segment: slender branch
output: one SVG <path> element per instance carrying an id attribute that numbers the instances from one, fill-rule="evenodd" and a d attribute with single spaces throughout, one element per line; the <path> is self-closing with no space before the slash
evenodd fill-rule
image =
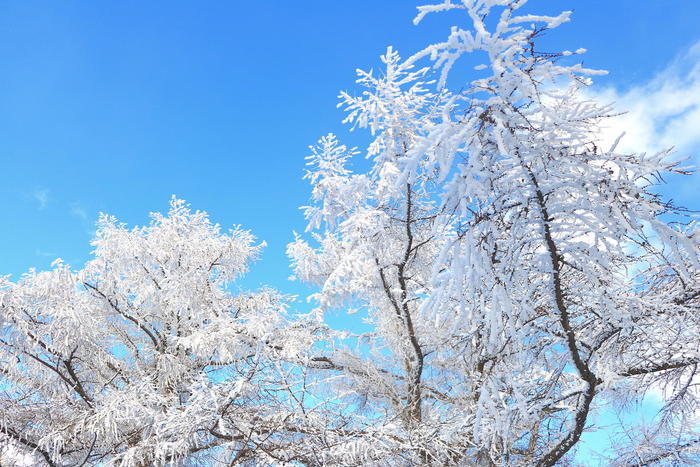
<path id="1" fill-rule="evenodd" d="M 696 365 L 700 363 L 700 358 L 692 358 L 687 360 L 679 362 L 669 362 L 652 366 L 644 367 L 637 367 L 631 368 L 619 374 L 622 376 L 635 376 L 648 374 L 692 366 Z"/>
<path id="2" fill-rule="evenodd" d="M 31 441 L 25 438 L 21 433 L 17 432 L 11 428 L 7 427 L 3 427 L 0 431 L 9 437 L 23 445 L 41 454 L 44 459 L 49 467 L 59 467 L 52 459 L 50 454 L 45 450 L 41 448 L 38 444 Z"/>
<path id="3" fill-rule="evenodd" d="M 150 339 L 157 350 L 161 348 L 160 340 L 156 337 L 157 331 L 153 330 L 153 332 L 146 327 L 141 321 L 120 309 L 114 302 L 95 286 L 87 282 L 83 282 L 83 285 L 94 291 L 108 303 L 112 309 L 125 318 L 138 326 Z"/>
<path id="4" fill-rule="evenodd" d="M 561 257 L 551 233 L 550 225 L 551 219 L 548 212 L 544 196 L 532 171 L 526 168 L 535 189 L 535 199 L 538 206 L 542 223 L 544 239 L 551 264 L 555 303 L 559 314 L 559 321 L 566 335 L 567 345 L 576 369 L 582 379 L 589 385 L 584 392 L 582 400 L 574 417 L 574 427 L 555 447 L 542 457 L 539 465 L 548 466 L 553 466 L 578 442 L 585 427 L 591 404 L 596 392 L 596 386 L 601 382 L 589 367 L 587 362 L 582 358 L 577 342 L 575 333 L 571 325 L 569 313 L 565 301 L 561 276 Z"/>

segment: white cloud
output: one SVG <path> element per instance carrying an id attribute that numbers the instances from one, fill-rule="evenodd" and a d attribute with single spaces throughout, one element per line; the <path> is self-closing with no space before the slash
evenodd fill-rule
<path id="1" fill-rule="evenodd" d="M 85 208 L 78 202 L 74 202 L 69 205 L 70 209 L 69 210 L 70 215 L 78 219 L 79 219 L 81 225 L 85 228 L 84 233 L 90 238 L 95 238 L 96 232 L 94 221 L 94 217 L 91 221 L 91 216 Z"/>
<path id="2" fill-rule="evenodd" d="M 88 217 L 86 210 L 77 203 L 72 203 L 70 209 L 70 214 L 76 217 L 77 217 L 83 221 L 87 221 Z"/>
<path id="3" fill-rule="evenodd" d="M 48 251 L 45 251 L 39 248 L 36 248 L 35 251 L 35 255 L 42 257 L 50 257 L 55 258 L 56 256 L 56 254 Z"/>
<path id="4" fill-rule="evenodd" d="M 604 103 L 614 103 L 617 111 L 628 112 L 622 116 L 608 120 L 603 134 L 605 142 L 612 143 L 624 130 L 625 134 L 620 143 L 619 150 L 636 153 L 654 153 L 673 147 L 675 151 L 675 156 L 681 159 L 688 159 L 691 164 L 698 166 L 700 159 L 700 41 L 668 65 L 665 69 L 648 81 L 622 91 L 612 88 L 599 91 L 592 90 L 594 96 Z"/>
<path id="5" fill-rule="evenodd" d="M 47 205 L 49 200 L 49 194 L 50 190 L 46 188 L 40 188 L 34 190 L 31 195 L 38 203 L 40 209 L 44 209 Z"/>
<path id="6" fill-rule="evenodd" d="M 693 166 L 700 171 L 700 42 L 697 42 L 649 80 L 624 90 L 614 88 L 598 89 L 594 86 L 586 91 L 588 95 L 603 104 L 613 104 L 615 112 L 626 112 L 620 116 L 608 119 L 603 124 L 602 139 L 606 149 L 624 132 L 618 147 L 619 151 L 638 154 L 643 153 L 651 154 L 673 148 L 673 159 L 686 161 L 682 166 Z M 687 207 L 697 209 L 700 205 L 700 174 L 697 173 L 668 187 L 668 193 L 681 198 L 681 204 L 693 204 Z M 655 412 L 675 395 L 674 387 L 657 384 L 650 387 L 644 400 L 644 406 Z M 696 411 L 688 422 L 700 424 L 700 411 Z M 693 383 L 700 383 L 696 377 Z"/>

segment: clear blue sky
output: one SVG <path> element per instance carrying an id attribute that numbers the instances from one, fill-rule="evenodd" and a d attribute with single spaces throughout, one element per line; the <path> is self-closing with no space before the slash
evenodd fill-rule
<path id="1" fill-rule="evenodd" d="M 18 0 L 0 2 L 0 201 L 3 211 L 0 223 L 0 274 L 18 275 L 30 267 L 45 268 L 57 256 L 78 267 L 89 257 L 91 232 L 99 211 L 107 212 L 132 225 L 146 223 L 148 211 L 165 210 L 170 194 L 176 194 L 224 225 L 241 224 L 269 243 L 262 260 L 254 268 L 245 285 L 269 284 L 289 293 L 303 290 L 286 280 L 290 273 L 284 250 L 294 230 L 304 230 L 304 220 L 297 207 L 307 202 L 310 188 L 302 178 L 307 146 L 331 130 L 348 143 L 363 146 L 364 134 L 350 134 L 340 123 L 343 114 L 336 107 L 338 90 L 354 90 L 354 69 L 374 67 L 387 45 L 393 45 L 406 57 L 431 42 L 443 39 L 460 17 L 447 15 L 430 16 L 418 27 L 412 25 L 416 2 L 408 0 L 359 0 L 347 1 L 291 0 L 195 2 L 187 1 L 48 1 Z M 530 0 L 528 10 L 549 15 L 568 9 L 574 10 L 573 21 L 550 33 L 544 44 L 554 51 L 586 47 L 585 65 L 610 70 L 610 76 L 596 79 L 601 88 L 614 88 L 627 104 L 639 101 L 674 60 L 696 60 L 700 54 L 688 52 L 700 39 L 700 1 L 690 0 Z M 698 210 L 698 178 L 665 191 Z M 678 149 L 690 152 L 700 147 L 695 137 Z M 686 82 L 690 94 L 700 88 Z"/>

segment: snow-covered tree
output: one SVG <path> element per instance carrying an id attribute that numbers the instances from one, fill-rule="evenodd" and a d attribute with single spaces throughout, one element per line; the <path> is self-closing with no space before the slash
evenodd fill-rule
<path id="1" fill-rule="evenodd" d="M 298 237 L 288 248 L 298 278 L 319 287 L 314 297 L 320 312 L 346 307 L 364 319 L 368 332 L 338 333 L 324 367 L 337 375 L 334 388 L 345 407 L 337 414 L 348 434 L 323 453 L 328 464 L 423 464 L 550 465 L 567 462 L 597 409 L 609 403 L 639 400 L 650 389 L 663 391 L 667 402 L 654 424 L 622 446 L 616 461 L 627 466 L 667 460 L 699 460 L 697 367 L 700 362 L 700 232 L 686 211 L 661 198 L 654 190 L 664 173 L 688 173 L 671 160 L 669 151 L 658 154 L 627 154 L 601 141 L 601 126 L 615 114 L 611 108 L 585 98 L 591 75 L 603 73 L 575 63 L 584 51 L 540 52 L 539 36 L 569 20 L 570 12 L 548 17 L 519 13 L 526 0 L 447 0 L 420 7 L 416 23 L 429 13 L 453 10 L 469 24 L 469 30 L 453 27 L 448 38 L 403 61 L 392 48 L 382 58 L 386 68 L 382 74 L 359 72 L 358 83 L 367 89 L 357 97 L 342 93 L 341 102 L 349 112 L 346 122 L 371 131 L 372 139 L 366 154 L 372 168 L 355 174 L 346 165 L 355 153 L 328 135 L 313 148 L 307 177 L 313 186 L 313 205 L 305 208 L 311 238 Z M 479 73 L 471 83 L 451 82 L 458 66 L 466 67 L 457 76 Z"/>
<path id="2" fill-rule="evenodd" d="M 242 292 L 232 287 L 261 249 L 250 233 L 239 228 L 225 232 L 175 198 L 167 215 L 154 214 L 149 225 L 131 230 L 110 216 L 100 218 L 92 258 L 80 271 L 57 261 L 49 272 L 30 271 L 17 281 L 0 277 L 0 463 L 52 465 L 552 465 L 569 463 L 596 410 L 641 400 L 650 389 L 662 394 L 666 402 L 658 417 L 644 427 L 629 427 L 614 463 L 639 466 L 659 462 L 699 462 L 697 367 L 700 363 L 700 233 L 689 212 L 661 198 L 655 190 L 665 173 L 686 174 L 667 151 L 659 154 L 627 154 L 601 140 L 601 127 L 615 115 L 612 108 L 587 99 L 585 89 L 598 72 L 575 63 L 583 50 L 544 53 L 537 44 L 541 35 L 569 20 L 570 13 L 542 16 L 520 13 L 526 0 L 447 0 L 419 8 L 418 22 L 427 14 L 450 11 L 469 24 L 469 31 L 454 26 L 447 39 L 403 60 L 392 47 L 385 52 L 382 73 L 359 72 L 360 96 L 341 93 L 347 124 L 370 131 L 369 170 L 354 174 L 348 163 L 360 153 L 328 135 L 312 148 L 307 177 L 313 188 L 311 205 L 304 208 L 310 228 L 288 247 L 297 278 L 319 287 L 312 297 L 318 308 L 308 315 L 288 313 L 289 300 L 275 291 Z M 343 308 L 359 322 L 344 330 L 330 331 L 323 322 L 325 312 Z M 479 73 L 469 84 L 458 80 L 474 72 Z"/>
<path id="3" fill-rule="evenodd" d="M 272 290 L 232 293 L 230 283 L 244 273 L 261 248 L 250 233 L 238 228 L 225 232 L 209 221 L 206 212 L 193 212 L 181 201 L 173 198 L 168 215 L 153 214 L 150 225 L 130 230 L 110 216 L 101 217 L 94 242 L 94 258 L 78 271 L 58 261 L 49 272 L 30 271 L 15 283 L 3 277 L 0 286 L 0 434 L 5 438 L 4 454 L 24 463 L 28 457 L 40 465 L 90 465 L 241 464 L 250 461 L 266 464 L 297 460 L 304 462 L 306 449 L 298 434 L 309 422 L 311 409 L 303 398 L 306 375 L 299 363 L 308 360 L 308 352 L 316 338 L 315 325 L 300 317 L 288 316 L 286 298 Z"/>

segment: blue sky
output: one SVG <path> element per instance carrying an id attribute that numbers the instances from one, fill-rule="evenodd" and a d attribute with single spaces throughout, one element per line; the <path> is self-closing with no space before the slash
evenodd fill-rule
<path id="1" fill-rule="evenodd" d="M 289 272 L 284 250 L 293 230 L 303 230 L 304 221 L 297 207 L 307 202 L 310 188 L 301 179 L 307 147 L 328 131 L 337 132 L 344 141 L 363 146 L 366 134 L 347 134 L 336 106 L 338 90 L 354 90 L 354 69 L 374 67 L 388 44 L 406 55 L 445 37 L 458 16 L 436 15 L 413 27 L 414 2 L 403 0 L 332 2 L 318 0 L 249 2 L 41 2 L 26 0 L 0 3 L 0 158 L 4 175 L 0 190 L 3 213 L 0 231 L 0 273 L 17 275 L 30 267 L 45 268 L 58 255 L 77 267 L 89 257 L 89 239 L 98 211 L 108 212 L 129 223 L 145 223 L 149 211 L 166 209 L 170 194 L 177 194 L 224 225 L 241 224 L 270 244 L 249 278 L 250 284 L 269 283 L 286 290 Z M 597 79 L 597 90 L 615 88 L 614 97 L 649 84 L 700 39 L 695 19 L 700 17 L 700 3 L 686 0 L 556 0 L 530 0 L 529 10 L 546 13 L 574 9 L 573 21 L 548 34 L 545 45 L 553 50 L 588 48 L 584 64 L 610 70 L 610 76 Z M 685 196 L 685 201 L 700 207 L 697 198 Z"/>
<path id="2" fill-rule="evenodd" d="M 309 200 L 309 186 L 301 178 L 308 146 L 331 130 L 347 143 L 363 147 L 367 135 L 347 133 L 336 105 L 338 90 L 354 90 L 354 69 L 378 66 L 378 56 L 391 44 L 405 56 L 447 36 L 450 26 L 462 19 L 455 15 L 433 15 L 418 26 L 412 25 L 416 2 L 405 0 L 198 2 L 174 1 L 62 2 L 14 1 L 0 2 L 0 160 L 2 164 L 0 240 L 0 273 L 17 276 L 31 267 L 46 268 L 57 256 L 78 267 L 90 256 L 89 240 L 99 211 L 110 213 L 130 224 L 145 224 L 148 212 L 166 209 L 170 194 L 176 194 L 224 225 L 242 224 L 270 245 L 245 281 L 248 287 L 266 283 L 293 294 L 304 290 L 286 280 L 290 273 L 284 250 L 294 230 L 304 230 L 304 220 L 298 208 Z M 592 93 L 633 111 L 626 119 L 629 149 L 642 150 L 669 143 L 696 162 L 700 141 L 700 48 L 700 2 L 688 0 L 530 0 L 529 11 L 550 14 L 574 9 L 573 21 L 550 33 L 542 46 L 554 51 L 586 47 L 585 65 L 610 70 L 610 76 L 598 78 Z M 664 192 L 690 207 L 700 210 L 699 177 L 664 187 Z"/>

